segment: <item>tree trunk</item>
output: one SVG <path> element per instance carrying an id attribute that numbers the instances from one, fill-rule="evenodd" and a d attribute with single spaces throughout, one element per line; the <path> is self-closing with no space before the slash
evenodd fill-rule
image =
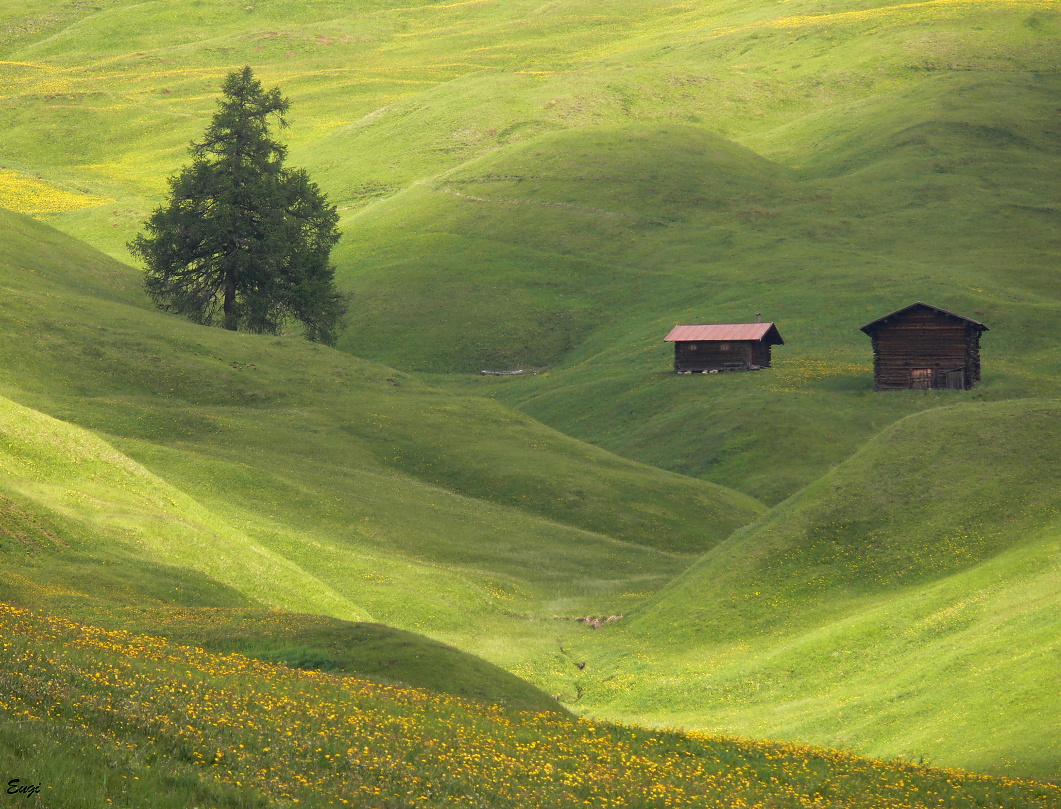
<path id="1" fill-rule="evenodd" d="M 237 322 L 235 312 L 235 294 L 236 290 L 235 279 L 232 273 L 227 273 L 224 291 L 223 313 L 224 313 L 223 327 L 228 330 L 237 331 Z"/>

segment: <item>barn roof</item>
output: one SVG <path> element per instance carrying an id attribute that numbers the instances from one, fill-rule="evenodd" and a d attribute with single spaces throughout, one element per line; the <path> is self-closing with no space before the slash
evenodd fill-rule
<path id="1" fill-rule="evenodd" d="M 699 342 L 761 341 L 767 338 L 770 345 L 781 345 L 785 344 L 773 322 L 761 323 L 694 325 L 676 325 L 664 339 L 671 342 L 680 342 L 695 341 Z"/>
<path id="2" fill-rule="evenodd" d="M 981 332 L 989 330 L 984 324 L 949 311 L 921 302 L 916 302 L 877 319 L 861 327 L 862 331 L 869 334 L 880 326 L 884 325 L 890 320 L 918 308 L 923 308 L 945 316 L 969 323 Z"/>

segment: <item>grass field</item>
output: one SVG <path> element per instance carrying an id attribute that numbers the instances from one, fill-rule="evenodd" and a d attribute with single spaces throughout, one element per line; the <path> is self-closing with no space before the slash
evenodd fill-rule
<path id="1" fill-rule="evenodd" d="M 87 546 L 116 541 L 166 563 L 193 567 L 271 606 L 352 618 L 372 618 L 412 629 L 470 631 L 483 615 L 579 615 L 581 611 L 619 611 L 635 595 L 658 585 L 763 509 L 754 500 L 734 492 L 625 460 L 563 436 L 489 400 L 442 393 L 398 372 L 290 338 L 266 339 L 206 330 L 124 303 L 119 264 L 89 253 L 98 266 L 71 266 L 35 244 L 64 240 L 27 220 L 8 217 L 4 281 L 17 303 L 6 310 L 7 330 L 27 337 L 5 354 L 6 391 L 24 404 L 7 403 L 9 488 L 45 508 L 60 511 L 82 527 Z M 116 511 L 97 508 L 100 501 L 112 501 Z"/>
<path id="2" fill-rule="evenodd" d="M 584 684 L 588 699 L 640 714 L 647 721 L 700 717 L 696 724 L 766 737 L 822 740 L 910 761 L 962 761 L 964 767 L 999 772 L 1015 768 L 1048 776 L 1054 772 L 1051 738 L 1060 718 L 1056 699 L 1061 521 L 1057 465 L 1059 402 L 1027 401 L 944 407 L 901 420 L 840 466 L 704 556 L 695 566 L 646 602 L 589 653 L 596 674 Z"/>
<path id="3" fill-rule="evenodd" d="M 1057 464 L 1061 361 L 1053 331 L 1059 313 L 1061 6 L 1054 0 L 951 0 L 762 4 L 647 2 L 284 3 L 32 2 L 0 2 L 0 208 L 0 282 L 5 292 L 0 345 L 0 599 L 113 629 L 166 632 L 175 642 L 527 707 L 566 707 L 594 717 L 810 742 L 888 758 L 1057 780 Z M 197 328 L 151 311 L 125 249 L 209 119 L 222 76 L 245 63 L 292 98 L 291 162 L 307 168 L 343 213 L 337 276 L 355 304 L 340 350 Z M 983 383 L 974 391 L 876 395 L 863 323 L 919 299 L 985 321 Z M 783 333 L 772 370 L 676 378 L 663 337 L 675 323 L 747 321 L 760 312 Z M 532 688 L 437 641 L 480 656 L 533 682 Z M 525 368 L 523 377 L 480 378 L 478 370 Z M 626 616 L 595 631 L 573 619 Z M 789 800 L 749 791 L 747 803 Z"/>
<path id="4" fill-rule="evenodd" d="M 665 3 L 544 6 L 529 3 L 379 4 L 352 14 L 338 5 L 233 7 L 203 2 L 190 15 L 175 7 L 114 2 L 97 12 L 84 5 L 40 16 L 11 5 L 4 49 L 7 187 L 23 177 L 24 193 L 8 192 L 9 206 L 36 213 L 118 257 L 205 125 L 223 72 L 246 62 L 292 96 L 291 159 L 308 168 L 344 213 L 339 275 L 358 303 L 343 348 L 405 370 L 443 375 L 522 366 L 544 372 L 529 379 L 482 382 L 470 392 L 494 394 L 564 432 L 660 467 L 722 483 L 773 505 L 810 482 L 919 403 L 869 400 L 869 345 L 857 326 L 919 298 L 988 322 L 985 396 L 1058 395 L 1058 357 L 1037 342 L 1056 317 L 1058 131 L 1056 126 L 1058 6 L 1051 2 L 943 2 L 766 8 Z M 750 320 L 757 311 L 776 321 L 787 341 L 773 379 L 728 381 L 724 404 L 705 413 L 688 380 L 672 381 L 662 337 L 676 321 Z M 781 465 L 769 459 L 781 424 L 795 449 Z M 691 436 L 676 428 L 690 419 L 704 424 Z"/>
<path id="5" fill-rule="evenodd" d="M 433 694 L 263 664 L 239 655 L 213 655 L 150 637 L 111 632 L 2 607 L 1 705 L 8 717 L 0 725 L 0 763 L 23 776 L 22 783 L 39 789 L 38 804 L 76 807 L 107 805 L 324 806 L 666 807 L 748 806 L 815 807 L 856 804 L 866 807 L 1058 807 L 1059 787 L 865 759 L 807 747 L 749 742 L 577 722 L 558 713 L 525 713 Z M 108 767 L 112 777 L 101 782 L 90 775 Z M 26 750 L 36 751 L 37 760 L 27 768 Z"/>

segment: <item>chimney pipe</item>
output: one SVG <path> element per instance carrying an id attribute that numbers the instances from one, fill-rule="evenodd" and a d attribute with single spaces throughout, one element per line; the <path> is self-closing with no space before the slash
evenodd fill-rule
<path id="1" fill-rule="evenodd" d="M 756 315 L 756 323 L 760 323 L 761 321 L 761 313 L 757 312 Z"/>

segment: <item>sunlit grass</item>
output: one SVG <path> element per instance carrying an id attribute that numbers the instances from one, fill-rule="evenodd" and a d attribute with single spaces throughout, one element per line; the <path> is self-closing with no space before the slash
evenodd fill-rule
<path id="1" fill-rule="evenodd" d="M 0 169 L 0 207 L 26 214 L 48 214 L 79 210 L 90 207 L 107 204 L 113 200 L 90 193 L 75 193 L 58 187 L 48 182 L 13 171 Z"/>
<path id="2" fill-rule="evenodd" d="M 60 767 L 112 761 L 114 778 L 81 769 L 83 800 L 128 802 L 155 785 L 166 785 L 156 806 L 176 804 L 199 790 L 213 797 L 238 793 L 260 805 L 458 807 L 481 804 L 497 807 L 791 807 L 814 809 L 847 806 L 852 800 L 865 809 L 949 807 L 1055 807 L 1061 804 L 1059 787 L 867 759 L 805 746 L 731 740 L 714 736 L 643 731 L 547 714 L 517 713 L 426 692 L 268 665 L 237 655 L 213 655 L 156 638 L 106 631 L 0 605 L 0 728 L 19 728 L 24 744 L 36 742 L 48 732 L 61 727 L 68 737 L 59 761 L 17 762 L 7 733 L 0 734 L 0 759 L 48 788 L 47 799 L 64 807 L 72 797 Z"/>
<path id="3" fill-rule="evenodd" d="M 245 562 L 252 548 L 293 565 L 296 593 L 271 591 L 219 556 L 199 566 L 273 605 L 369 616 L 483 651 L 585 711 L 607 710 L 647 722 L 723 723 L 751 734 L 766 726 L 803 738 L 1020 771 L 1056 772 L 1056 728 L 1039 728 L 1035 683 L 1014 686 L 1012 704 L 996 678 L 956 689 L 953 671 L 873 628 L 903 626 L 941 655 L 960 647 L 1003 658 L 1012 679 L 1024 671 L 978 620 L 989 603 L 1018 610 L 1020 598 L 975 600 L 983 581 L 960 572 L 947 599 L 905 590 L 904 560 L 861 553 L 859 527 L 834 525 L 808 549 L 831 575 L 773 588 L 700 585 L 667 624 L 689 654 L 611 644 L 622 624 L 595 631 L 556 618 L 627 613 L 759 509 L 755 502 L 610 457 L 474 396 L 488 394 L 598 447 L 779 504 L 847 459 L 894 421 L 937 405 L 1059 395 L 1061 371 L 1052 341 L 1057 319 L 1056 113 L 1059 28 L 1056 2 L 997 2 L 705 4 L 646 2 L 369 3 L 354 14 L 333 4 L 70 4 L 0 2 L 0 122 L 7 164 L 55 189 L 83 189 L 109 203 L 37 214 L 119 257 L 209 119 L 222 75 L 244 63 L 292 97 L 291 152 L 343 209 L 346 239 L 337 253 L 343 285 L 355 293 L 356 313 L 342 347 L 407 373 L 297 346 L 200 331 L 149 313 L 134 271 L 5 217 L 4 393 L 18 402 L 89 431 L 154 477 L 155 504 L 103 486 L 84 499 L 85 476 L 69 475 L 33 501 L 110 535 L 77 534 L 85 549 L 119 542 L 186 563 L 191 525 Z M 983 384 L 972 394 L 875 395 L 862 323 L 919 298 L 986 321 Z M 674 378 L 662 336 L 675 322 L 746 321 L 759 312 L 778 322 L 788 344 L 775 350 L 775 368 L 755 374 Z M 996 568 L 988 551 L 1016 538 L 994 524 L 944 525 L 910 552 L 912 567 L 942 575 L 959 560 L 1014 578 L 1036 568 L 1030 546 Z M 762 645 L 756 632 L 721 650 L 688 626 L 690 615 L 726 595 L 754 629 L 780 615 L 802 632 Z M 850 636 L 805 611 L 849 608 L 851 581 L 873 584 L 882 601 L 851 616 L 866 665 L 840 686 Z M 1013 644 L 1041 656 L 1046 636 L 1017 626 Z M 957 739 L 923 735 L 955 714 L 966 716 Z M 526 366 L 524 378 L 478 379 L 479 369 Z M 1021 429 L 1003 421 L 984 433 L 1005 444 Z M 984 472 L 965 467 L 954 500 Z M 457 396 L 421 385 L 411 372 L 426 373 Z M 916 538 L 921 526 L 899 523 L 893 535 Z M 766 524 L 776 527 L 794 512 L 782 505 Z M 123 598 L 144 600 L 130 573 Z M 832 558 L 825 552 L 838 537 L 851 541 Z M 42 587 L 59 580 L 41 565 Z M 1003 736 L 986 718 L 1005 718 Z"/>

